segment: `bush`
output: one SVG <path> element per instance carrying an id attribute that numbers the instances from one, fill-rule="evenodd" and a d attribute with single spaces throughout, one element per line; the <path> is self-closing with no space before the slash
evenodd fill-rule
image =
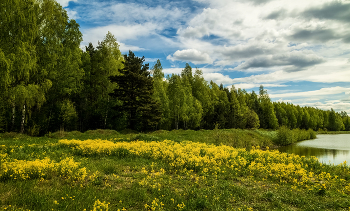
<path id="1" fill-rule="evenodd" d="M 134 137 L 130 138 L 130 141 L 139 141 L 137 140 L 144 141 L 161 141 L 161 139 L 159 137 L 145 134 L 140 134 L 136 135 Z"/>
<path id="2" fill-rule="evenodd" d="M 316 132 L 311 129 L 309 129 L 308 132 L 310 135 L 310 139 L 316 139 Z"/>
<path id="3" fill-rule="evenodd" d="M 294 133 L 295 132 L 291 130 L 284 126 L 281 126 L 277 132 L 277 138 L 274 140 L 275 144 L 282 146 L 288 145 L 293 143 L 296 142 L 296 138 Z"/>
<path id="4" fill-rule="evenodd" d="M 315 139 L 316 137 L 316 132 L 311 129 L 307 130 L 295 129 L 291 130 L 284 126 L 281 126 L 277 132 L 277 136 L 274 140 L 274 143 L 277 145 L 283 146 L 295 143 L 296 142 L 302 141 L 304 140 Z"/>

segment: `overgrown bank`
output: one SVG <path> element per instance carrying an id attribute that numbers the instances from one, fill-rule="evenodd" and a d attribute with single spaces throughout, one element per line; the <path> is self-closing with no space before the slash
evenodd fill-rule
<path id="1" fill-rule="evenodd" d="M 204 130 L 174 130 L 170 131 L 162 130 L 146 133 L 139 133 L 136 131 L 128 130 L 120 131 L 120 132 L 112 130 L 90 130 L 83 133 L 78 131 L 74 131 L 70 132 L 60 131 L 53 133 L 46 134 L 45 137 L 55 139 L 75 139 L 79 140 L 94 139 L 100 139 L 111 140 L 116 139 L 129 142 L 138 140 L 147 141 L 154 141 L 171 140 L 176 142 L 187 141 L 218 145 L 224 145 L 231 146 L 235 148 L 244 148 L 249 150 L 253 147 L 270 148 L 292 144 L 299 141 L 317 138 L 316 137 L 316 132 L 310 129 L 309 130 L 295 129 L 291 130 L 285 127 L 282 127 L 278 130 L 250 129 L 224 129 Z M 2 133 L 0 137 L 7 138 L 24 138 L 29 136 L 15 133 Z"/>

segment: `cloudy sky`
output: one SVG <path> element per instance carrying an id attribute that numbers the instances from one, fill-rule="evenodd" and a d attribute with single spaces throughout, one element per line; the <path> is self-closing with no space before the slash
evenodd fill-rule
<path id="1" fill-rule="evenodd" d="M 272 101 L 283 101 L 304 106 L 312 106 L 327 110 L 332 108 L 338 111 L 344 110 L 350 113 L 350 0 L 336 1 L 314 0 L 189 0 L 126 0 L 115 1 L 101 0 L 57 0 L 68 12 L 69 16 L 80 24 L 83 37 L 82 48 L 90 42 L 95 45 L 102 40 L 108 31 L 115 35 L 123 53 L 131 50 L 138 56 L 144 56 L 151 67 L 159 58 L 166 74 L 180 73 L 187 63 L 202 70 L 207 81 L 212 80 L 218 84 L 230 87 L 243 88 L 249 91 L 253 90 L 257 92 L 261 84 L 267 89 Z"/>

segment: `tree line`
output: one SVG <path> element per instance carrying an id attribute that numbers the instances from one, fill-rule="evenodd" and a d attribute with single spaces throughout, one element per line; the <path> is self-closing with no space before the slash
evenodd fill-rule
<path id="1" fill-rule="evenodd" d="M 109 31 L 103 40 L 96 46 L 89 44 L 84 51 L 80 49 L 82 34 L 76 21 L 68 18 L 67 12 L 54 0 L 2 0 L 0 5 L 0 131 L 13 131 L 37 135 L 41 135 L 59 130 L 75 130 L 84 131 L 98 128 L 119 130 L 130 129 L 138 131 L 184 129 L 243 128 L 257 128 L 276 129 L 281 126 L 307 129 L 350 130 L 349 116 L 344 112 L 326 111 L 310 107 L 301 107 L 288 103 L 271 101 L 265 89 L 261 86 L 257 95 L 253 90 L 250 94 L 244 90 L 218 85 L 212 81 L 208 82 L 203 77 L 202 70 L 194 69 L 187 63 L 180 74 L 164 75 L 160 60 L 150 69 L 144 57 L 140 58 L 130 51 L 122 56 L 116 39 Z"/>

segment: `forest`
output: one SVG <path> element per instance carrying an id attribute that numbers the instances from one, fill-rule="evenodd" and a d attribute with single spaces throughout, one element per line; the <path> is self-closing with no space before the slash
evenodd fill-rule
<path id="1" fill-rule="evenodd" d="M 131 51 L 123 56 L 116 39 L 109 31 L 96 47 L 90 43 L 83 51 L 80 47 L 83 36 L 76 21 L 69 18 L 65 9 L 53 0 L 44 0 L 40 1 L 2 0 L 0 5 L 0 132 L 18 132 L 36 136 L 60 130 L 73 131 L 73 130 L 84 131 L 96 129 L 107 129 L 120 130 L 129 129 L 137 131 L 168 130 L 178 129 L 249 128 L 276 129 L 283 125 L 291 129 L 299 128 L 304 129 L 337 131 L 342 130 L 350 131 L 350 121 L 346 112 L 336 112 L 332 109 L 327 111 L 311 107 L 304 107 L 283 102 L 272 102 L 266 90 L 261 85 L 258 93 L 237 89 L 233 86 L 226 87 L 205 80 L 200 69 L 194 69 L 187 63 L 180 74 L 164 75 L 160 60 L 152 67 L 145 63 L 145 57 L 139 58 Z"/>

